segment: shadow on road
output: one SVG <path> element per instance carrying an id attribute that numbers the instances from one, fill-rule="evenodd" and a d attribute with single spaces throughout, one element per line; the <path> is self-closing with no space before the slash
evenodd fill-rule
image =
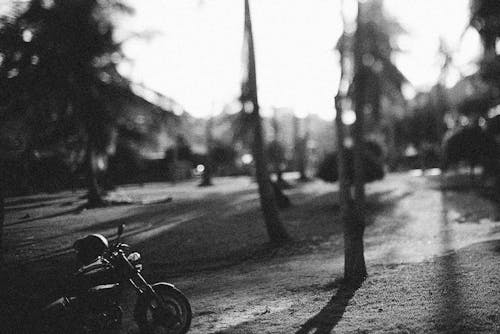
<path id="1" fill-rule="evenodd" d="M 156 279 L 174 276 L 188 272 L 219 269 L 246 261 L 265 261 L 270 258 L 291 256 L 303 253 L 319 252 L 324 247 L 336 247 L 329 239 L 340 234 L 342 229 L 338 221 L 337 191 L 326 192 L 314 190 L 302 193 L 301 186 L 291 190 L 291 197 L 295 205 L 283 213 L 284 222 L 296 242 L 286 247 L 272 248 L 268 246 L 264 224 L 255 224 L 255 220 L 261 213 L 255 191 L 245 189 L 234 192 L 229 199 L 227 194 L 214 194 L 201 198 L 191 198 L 169 204 L 133 207 L 122 215 L 101 221 L 74 228 L 71 232 L 62 234 L 56 230 L 54 235 L 36 240 L 45 242 L 57 237 L 67 237 L 70 233 L 76 236 L 82 233 L 112 233 L 119 224 L 127 224 L 125 242 L 131 242 L 136 250 L 142 253 L 150 275 Z M 55 274 L 58 270 L 71 268 L 72 258 L 67 252 L 68 248 L 60 247 L 51 254 L 47 253 L 21 268 L 16 268 L 6 276 L 11 291 L 16 293 L 6 297 L 14 301 L 15 309 L 22 308 L 24 303 L 30 302 L 32 309 L 42 305 L 64 285 L 63 275 Z M 338 290 L 329 303 L 319 313 L 304 324 L 301 333 L 308 333 L 312 330 L 320 334 L 335 327 L 342 316 L 349 301 L 359 286 L 337 282 L 329 288 Z M 372 216 L 391 208 L 398 199 L 391 196 L 391 192 L 377 192 L 368 197 L 369 207 Z M 66 242 L 60 246 L 69 246 Z"/>
<path id="2" fill-rule="evenodd" d="M 13 223 L 5 224 L 6 228 L 8 226 L 12 226 L 41 220 L 55 218 L 71 214 L 79 214 L 84 208 L 84 206 L 78 206 L 76 207 L 68 210 L 64 210 L 56 213 L 43 216 L 33 217 L 35 218 L 29 218 L 23 219 Z"/>
<path id="3" fill-rule="evenodd" d="M 6 204 L 5 202 L 6 207 L 10 207 L 24 205 L 36 204 L 42 202 L 51 202 L 56 201 L 61 199 L 65 199 L 71 197 L 75 197 L 75 195 L 71 194 L 73 195 L 48 195 L 26 196 L 15 198 L 10 199 L 6 199 Z"/>
<path id="4" fill-rule="evenodd" d="M 459 280 L 459 269 L 457 261 L 457 256 L 454 251 L 453 253 L 442 257 L 437 260 L 438 266 L 436 276 L 438 279 L 437 283 L 440 289 L 441 293 L 438 301 L 436 310 L 438 318 L 438 322 L 436 330 L 440 331 L 447 330 L 451 330 L 460 326 L 460 322 L 464 319 L 466 315 L 463 309 L 463 298 Z M 454 240 L 452 224 L 448 218 L 448 211 L 454 204 L 449 201 L 445 193 L 441 193 L 442 211 L 442 216 L 439 228 L 439 235 L 442 251 L 445 252 L 454 248 Z"/>
<path id="5" fill-rule="evenodd" d="M 346 308 L 349 302 L 356 292 L 361 286 L 362 282 L 358 283 L 345 282 L 344 280 L 334 281 L 332 285 L 338 288 L 336 293 L 321 311 L 302 325 L 300 330 L 299 330 L 294 334 L 328 334 L 332 331 L 342 318 Z"/>

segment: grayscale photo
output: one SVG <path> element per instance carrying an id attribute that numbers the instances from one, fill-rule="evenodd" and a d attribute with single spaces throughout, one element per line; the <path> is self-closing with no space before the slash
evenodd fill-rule
<path id="1" fill-rule="evenodd" d="M 0 0 L 0 334 L 271 334 L 398 333 L 500 333 L 500 0 Z"/>

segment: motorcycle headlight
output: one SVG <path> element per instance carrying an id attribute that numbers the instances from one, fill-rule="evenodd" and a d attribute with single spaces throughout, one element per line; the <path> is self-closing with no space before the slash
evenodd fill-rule
<path id="1" fill-rule="evenodd" d="M 134 252 L 130 254 L 127 257 L 127 258 L 131 263 L 135 263 L 139 261 L 140 261 L 141 257 L 141 256 L 138 252 Z"/>

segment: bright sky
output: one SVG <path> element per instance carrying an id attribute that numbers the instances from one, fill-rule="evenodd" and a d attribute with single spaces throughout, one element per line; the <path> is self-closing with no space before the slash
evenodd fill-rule
<path id="1" fill-rule="evenodd" d="M 136 15 L 123 22 L 123 29 L 129 31 L 157 31 L 156 35 L 148 40 L 131 40 L 125 44 L 125 54 L 134 61 L 121 67 L 122 72 L 132 78 L 175 99 L 195 116 L 207 116 L 221 111 L 224 104 L 232 102 L 239 94 L 242 71 L 243 0 L 128 0 L 136 9 Z M 315 113 L 329 120 L 335 115 L 333 101 L 339 80 L 338 59 L 333 49 L 340 33 L 339 0 L 251 0 L 251 5 L 255 42 L 259 96 L 261 107 L 264 113 L 269 112 L 272 107 L 290 107 L 299 115 Z M 475 32 L 467 33 L 462 43 L 458 42 L 468 19 L 468 0 L 386 0 L 387 9 L 408 29 L 409 35 L 398 41 L 405 51 L 395 59 L 401 70 L 417 88 L 430 86 L 436 82 L 441 62 L 437 55 L 439 37 L 442 36 L 457 53 L 457 63 L 465 74 L 472 69 L 464 67 L 478 54 L 478 40 Z"/>
<path id="2" fill-rule="evenodd" d="M 404 51 L 396 57 L 395 61 L 398 66 L 414 86 L 421 89 L 430 88 L 437 80 L 443 60 L 437 56 L 439 47 L 439 39 L 442 38 L 453 52 L 454 58 L 447 84 L 451 86 L 459 79 L 460 74 L 465 75 L 471 74 L 476 68 L 474 64 L 481 52 L 479 37 L 476 31 L 470 28 L 466 30 L 469 17 L 469 0 L 384 0 L 388 12 L 400 22 L 408 32 L 407 36 L 402 36 L 399 40 L 399 45 Z"/>

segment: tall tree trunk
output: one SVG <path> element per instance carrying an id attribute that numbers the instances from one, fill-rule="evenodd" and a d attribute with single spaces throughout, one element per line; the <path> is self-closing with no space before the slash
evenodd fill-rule
<path id="1" fill-rule="evenodd" d="M 289 240 L 289 237 L 280 219 L 276 199 L 269 176 L 267 168 L 267 161 L 264 153 L 263 132 L 258 105 L 256 105 L 253 112 L 254 130 L 253 153 L 255 161 L 256 173 L 256 177 L 258 185 L 261 206 L 268 234 L 271 242 L 280 244 Z"/>
<path id="2" fill-rule="evenodd" d="M 363 155 L 364 157 L 364 106 L 365 108 L 363 89 L 364 91 L 364 84 L 363 69 L 359 69 L 354 96 L 356 120 L 353 127 L 353 151 L 354 173 L 354 178 L 353 182 L 354 188 L 354 198 L 359 207 L 362 209 L 365 201 L 364 162 Z"/>
<path id="3" fill-rule="evenodd" d="M 339 199 L 341 211 L 341 216 L 344 232 L 344 277 L 346 281 L 353 282 L 360 282 L 367 276 L 364 258 L 363 234 L 364 228 L 364 224 L 363 217 L 358 214 L 358 206 L 356 202 L 352 197 L 350 181 L 348 179 L 348 171 L 346 151 L 344 144 L 345 137 L 344 128 L 342 121 L 342 114 L 341 97 L 337 96 L 335 100 L 337 113 L 336 121 L 338 171 L 339 175 Z"/>
<path id="4" fill-rule="evenodd" d="M 298 164 L 298 168 L 300 176 L 301 181 L 308 181 L 307 170 L 307 165 L 308 161 L 307 152 L 310 134 L 310 118 L 308 115 L 305 121 L 304 128 L 304 134 L 300 140 L 300 144 Z"/>
<path id="5" fill-rule="evenodd" d="M 364 218 L 364 197 L 363 158 L 363 115 L 358 116 L 354 130 L 354 178 L 353 182 L 354 188 L 354 199 L 351 190 L 351 186 L 347 176 L 346 151 L 344 147 L 344 127 L 342 121 L 342 99 L 348 92 L 342 92 L 340 88 L 335 100 L 337 112 L 336 120 L 338 148 L 339 186 L 341 210 L 341 216 L 343 221 L 344 231 L 344 279 L 350 282 L 362 282 L 367 275 L 364 254 L 363 236 L 365 227 Z M 344 37 L 340 44 L 341 66 L 341 88 L 348 75 L 351 83 L 354 81 L 354 95 L 356 107 L 356 116 L 363 113 L 364 105 L 362 102 L 363 93 L 359 84 L 359 70 L 362 63 L 360 31 L 359 6 L 358 2 L 358 24 L 355 37 L 354 54 L 354 74 L 346 73 L 346 47 Z"/>
<path id="6" fill-rule="evenodd" d="M 212 179 L 212 164 L 210 159 L 207 154 L 206 163 L 205 161 L 204 169 L 202 175 L 202 179 L 199 185 L 201 187 L 213 186 Z"/>
<path id="7" fill-rule="evenodd" d="M 4 256 L 3 238 L 5 211 L 5 197 L 5 192 L 4 194 L 5 188 L 5 175 L 4 166 L 2 161 L 0 161 L 0 264 L 3 262 Z"/>
<path id="8" fill-rule="evenodd" d="M 486 32 L 482 31 L 480 35 L 484 50 L 483 51 L 483 59 L 488 60 L 492 60 L 496 55 L 496 36 L 495 36 L 490 32 Z"/>
<path id="9" fill-rule="evenodd" d="M 252 117 L 254 132 L 253 143 L 252 147 L 256 170 L 256 177 L 258 185 L 261 206 L 268 234 L 271 242 L 278 244 L 284 243 L 290 239 L 280 219 L 276 201 L 271 184 L 267 167 L 267 163 L 264 151 L 264 139 L 258 101 L 255 60 L 252 29 L 250 12 L 248 0 L 245 0 L 245 34 L 248 50 L 248 74 L 247 82 L 250 100 L 253 106 Z"/>
<path id="10" fill-rule="evenodd" d="M 361 16 L 363 14 L 358 0 L 358 5 L 357 28 L 355 33 L 354 48 L 354 68 L 355 72 L 354 97 L 356 120 L 353 130 L 353 140 L 354 144 L 353 151 L 354 178 L 353 182 L 354 188 L 354 212 L 349 223 L 349 227 L 346 231 L 348 242 L 345 250 L 349 249 L 346 261 L 346 275 L 349 279 L 358 280 L 364 279 L 367 275 L 364 254 L 363 236 L 365 228 L 365 196 L 364 157 L 364 121 L 365 95 L 366 81 L 367 77 L 363 63 L 363 39 L 364 37 Z"/>
<path id="11" fill-rule="evenodd" d="M 354 193 L 354 199 L 350 209 L 351 213 L 346 220 L 346 228 L 344 234 L 346 258 L 345 265 L 345 277 L 350 280 L 357 281 L 364 279 L 367 275 L 364 254 L 364 249 L 363 238 L 365 227 L 365 194 L 364 171 L 364 163 L 363 159 L 364 153 L 364 138 L 363 123 L 364 119 L 363 114 L 364 105 L 362 102 L 361 94 L 357 95 L 360 100 L 356 101 L 356 120 L 353 131 L 353 159 L 354 177 L 353 181 Z"/>
<path id="12" fill-rule="evenodd" d="M 273 168 L 276 175 L 276 181 L 277 185 L 281 188 L 287 186 L 283 178 L 283 172 L 281 167 L 283 162 L 282 160 L 283 156 L 281 153 L 283 153 L 281 150 L 281 146 L 279 138 L 280 134 L 280 128 L 277 116 L 277 110 L 275 107 L 273 114 L 272 123 L 273 135 L 273 139 L 278 149 L 275 153 L 279 153 L 274 158 L 272 162 Z"/>
<path id="13" fill-rule="evenodd" d="M 354 184 L 354 199 L 360 209 L 364 208 L 365 195 L 364 170 L 364 163 L 363 159 L 364 151 L 364 113 L 366 93 L 367 72 L 363 62 L 363 29 L 361 17 L 362 13 L 359 1 L 358 2 L 357 28 L 355 33 L 354 46 L 354 90 L 353 95 L 356 119 L 353 129 L 353 140 Z M 364 214 L 361 214 L 363 220 Z"/>
<path id="14" fill-rule="evenodd" d="M 103 206 L 105 203 L 102 197 L 102 193 L 97 179 L 96 164 L 96 151 L 93 138 L 90 134 L 87 141 L 86 163 L 87 175 L 87 207 L 96 207 Z"/>
<path id="15" fill-rule="evenodd" d="M 204 169 L 202 175 L 202 180 L 199 186 L 202 187 L 211 186 L 213 185 L 212 181 L 213 163 L 211 158 L 211 154 L 213 146 L 212 130 L 213 124 L 213 117 L 211 117 L 207 120 L 206 129 L 206 144 L 207 150 L 205 164 Z"/>
<path id="16" fill-rule="evenodd" d="M 300 121 L 298 117 L 294 115 L 293 120 L 293 126 L 294 148 L 294 158 L 296 170 L 299 172 L 299 181 L 307 181 L 308 179 L 306 171 L 307 165 L 307 159 L 306 155 L 307 145 L 309 133 L 309 115 L 305 120 L 306 123 Z M 302 123 L 302 127 L 304 130 L 302 135 L 300 128 L 301 128 L 300 123 Z"/>

